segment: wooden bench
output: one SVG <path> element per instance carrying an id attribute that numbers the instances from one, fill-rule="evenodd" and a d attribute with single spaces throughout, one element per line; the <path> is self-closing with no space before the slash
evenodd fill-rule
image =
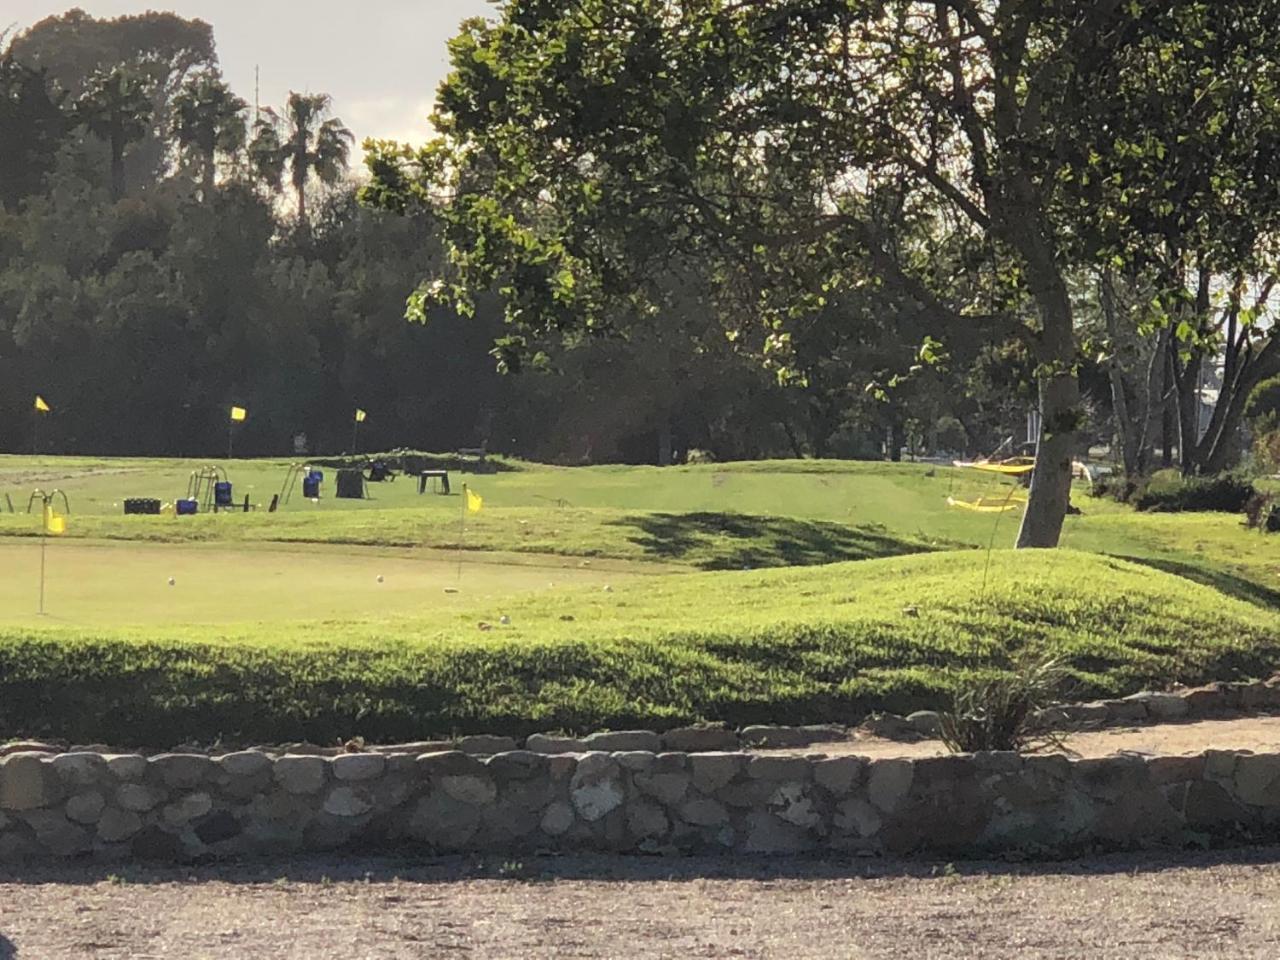
<path id="1" fill-rule="evenodd" d="M 473 472 L 488 472 L 484 470 L 487 464 L 487 441 L 479 447 L 469 448 L 459 448 L 456 452 L 459 459 L 459 472 L 467 472 L 470 466 Z M 474 459 L 474 464 L 468 463 L 468 458 Z"/>

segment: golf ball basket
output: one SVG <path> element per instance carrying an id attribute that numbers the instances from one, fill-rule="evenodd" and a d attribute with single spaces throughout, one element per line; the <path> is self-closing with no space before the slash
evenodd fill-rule
<path id="1" fill-rule="evenodd" d="M 284 506 L 289 504 L 292 495 L 300 480 L 303 495 L 306 499 L 315 500 L 320 499 L 324 478 L 323 471 L 307 463 L 295 463 L 289 466 L 279 496 L 279 504 Z"/>
<path id="2" fill-rule="evenodd" d="M 185 500 L 197 502 L 201 511 L 207 512 L 233 508 L 232 486 L 224 469 L 214 464 L 192 472 L 190 476 Z"/>
<path id="3" fill-rule="evenodd" d="M 34 503 L 39 500 L 42 506 L 42 512 L 53 507 L 57 499 L 62 498 L 64 516 L 71 513 L 68 500 L 64 492 L 59 489 L 54 489 L 47 493 L 37 487 L 32 493 L 27 504 L 27 513 L 31 514 Z"/>

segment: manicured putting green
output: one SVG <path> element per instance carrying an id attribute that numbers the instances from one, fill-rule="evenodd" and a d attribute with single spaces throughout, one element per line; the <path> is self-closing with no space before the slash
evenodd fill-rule
<path id="1" fill-rule="evenodd" d="M 37 616 L 41 544 L 36 539 L 0 540 L 0 625 L 42 624 L 93 627 L 140 625 L 218 624 L 336 619 L 373 620 L 493 604 L 505 597 L 572 586 L 623 582 L 633 576 L 627 564 L 548 557 L 503 557 L 490 554 L 465 556 L 460 575 L 456 556 L 438 551 L 310 545 L 284 546 L 128 543 L 49 539 L 46 556 L 46 617 Z"/>

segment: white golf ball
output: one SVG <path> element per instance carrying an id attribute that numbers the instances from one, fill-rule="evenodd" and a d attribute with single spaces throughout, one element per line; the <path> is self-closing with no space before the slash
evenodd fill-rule
<path id="1" fill-rule="evenodd" d="M 168 585 L 173 587 L 176 583 L 176 579 L 173 577 L 169 577 L 168 580 Z"/>
<path id="2" fill-rule="evenodd" d="M 384 579 L 383 575 L 378 575 L 376 578 L 377 582 L 380 583 L 384 582 Z"/>
<path id="3" fill-rule="evenodd" d="M 603 589 L 605 593 L 609 593 L 613 592 L 613 588 L 609 585 L 605 585 Z"/>
<path id="4" fill-rule="evenodd" d="M 509 615 L 502 615 L 499 620 L 500 624 L 505 625 L 509 625 L 511 621 Z"/>

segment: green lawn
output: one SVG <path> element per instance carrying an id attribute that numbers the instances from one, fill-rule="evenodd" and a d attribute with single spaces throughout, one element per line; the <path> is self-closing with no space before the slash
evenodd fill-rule
<path id="1" fill-rule="evenodd" d="M 1145 685 L 1265 674 L 1280 656 L 1280 615 L 1177 577 L 1118 560 L 1071 552 L 995 553 L 960 551 L 805 568 L 680 574 L 623 581 L 611 589 L 581 586 L 499 599 L 474 597 L 421 616 L 352 621 L 90 630 L 53 625 L 0 630 L 0 730 L 129 743 L 188 737 L 231 740 L 332 739 L 359 733 L 374 739 L 410 739 L 455 731 L 576 730 L 718 719 L 729 723 L 855 721 L 869 710 L 942 706 L 957 675 L 999 667 L 1021 648 L 1051 651 L 1070 660 L 1081 695 L 1128 693 Z"/>
<path id="2" fill-rule="evenodd" d="M 622 584 L 639 575 L 655 576 L 670 568 L 659 565 L 597 560 L 518 554 L 444 552 L 420 549 L 351 547 L 304 544 L 165 544 L 51 539 L 46 548 L 45 616 L 38 616 L 40 543 L 34 539 L 0 541 L 0 627 L 31 627 L 49 623 L 82 629 L 122 626 L 173 629 L 196 624 L 276 624 L 286 622 L 418 615 L 471 602 L 495 600 L 579 584 Z"/>
<path id="3" fill-rule="evenodd" d="M 372 486 L 370 500 L 308 502 L 296 494 L 282 511 L 193 517 L 123 517 L 118 503 L 129 495 L 176 499 L 198 462 L 0 458 L 0 519 L 0 732 L 147 743 L 162 738 L 418 737 L 455 730 L 532 730 L 722 720 L 727 722 L 853 720 L 868 710 L 940 706 L 959 672 L 996 668 L 1022 645 L 1040 645 L 1070 657 L 1083 695 L 1128 692 L 1144 685 L 1271 672 L 1280 662 L 1280 545 L 1223 514 L 1149 515 L 1075 491 L 1084 515 L 1068 517 L 1061 552 L 985 554 L 1012 541 L 1018 516 L 977 514 L 946 506 L 946 498 L 1002 495 L 1008 486 L 973 472 L 914 464 L 809 461 L 693 466 L 564 468 L 508 463 L 500 473 L 462 477 L 486 498 L 482 512 L 463 521 L 461 496 L 418 495 L 408 479 Z M 35 617 L 40 520 L 22 511 L 33 486 L 66 490 L 72 509 L 69 535 L 48 542 L 48 617 Z M 239 461 L 226 466 L 238 492 L 262 504 L 281 489 L 285 462 Z"/>
<path id="4" fill-rule="evenodd" d="M 39 518 L 22 513 L 33 485 L 65 490 L 72 505 L 70 536 L 175 542 L 303 542 L 455 548 L 672 562 L 708 570 L 824 562 L 898 555 L 922 550 L 1010 545 L 1017 529 L 1018 514 L 979 514 L 948 507 L 947 497 L 1004 496 L 1008 481 L 948 467 L 845 461 L 786 461 L 659 468 L 641 467 L 560 468 L 521 463 L 494 475 L 460 475 L 485 497 L 486 509 L 461 528 L 461 496 L 418 495 L 410 479 L 370 486 L 371 500 L 305 500 L 296 494 L 281 512 L 190 517 L 122 517 L 119 504 L 127 496 L 152 496 L 170 501 L 183 493 L 189 475 L 202 461 L 146 461 L 0 457 L 0 498 L 7 494 L 19 513 L 0 513 L 0 536 L 38 534 Z M 1091 499 L 1081 484 L 1073 497 L 1084 513 L 1067 519 L 1062 542 L 1067 547 L 1156 562 L 1241 595 L 1280 605 L 1280 552 L 1273 540 L 1242 527 L 1238 517 L 1221 514 L 1145 515 L 1109 501 Z M 237 491 L 262 504 L 279 492 L 288 468 L 285 461 L 236 461 L 225 465 Z"/>

